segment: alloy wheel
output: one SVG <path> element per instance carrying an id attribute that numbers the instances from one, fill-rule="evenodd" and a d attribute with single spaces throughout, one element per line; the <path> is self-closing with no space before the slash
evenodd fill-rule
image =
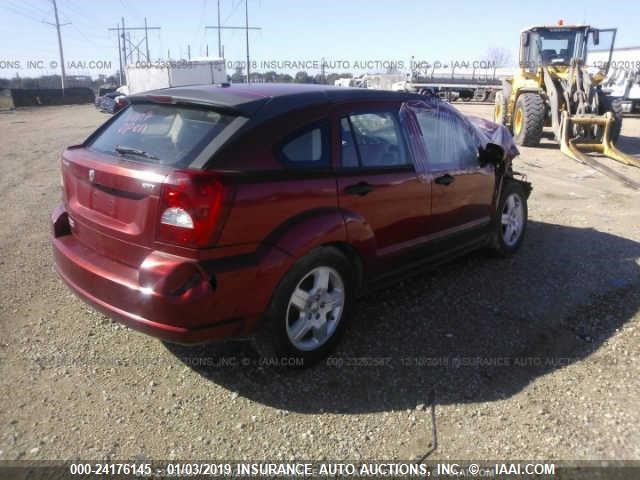
<path id="1" fill-rule="evenodd" d="M 515 192 L 509 195 L 504 203 L 501 220 L 502 228 L 502 236 L 506 245 L 510 247 L 514 246 L 518 241 L 522 233 L 524 224 L 524 212 L 522 200 Z"/>
<path id="2" fill-rule="evenodd" d="M 335 332 L 341 319 L 345 303 L 345 294 L 344 283 L 339 273 L 331 267 L 322 266 L 313 269 L 303 277 L 294 290 L 289 300 L 286 316 L 286 328 L 288 337 L 293 346 L 302 351 L 311 351 L 317 349 L 328 341 Z"/>

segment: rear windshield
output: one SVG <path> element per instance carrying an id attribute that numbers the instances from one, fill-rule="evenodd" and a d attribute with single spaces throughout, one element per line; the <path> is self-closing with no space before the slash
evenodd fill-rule
<path id="1" fill-rule="evenodd" d="M 123 156 L 129 159 L 163 165 L 185 167 L 218 135 L 224 130 L 235 117 L 207 109 L 170 105 L 148 104 L 132 104 L 89 144 L 89 148 L 104 153 Z"/>

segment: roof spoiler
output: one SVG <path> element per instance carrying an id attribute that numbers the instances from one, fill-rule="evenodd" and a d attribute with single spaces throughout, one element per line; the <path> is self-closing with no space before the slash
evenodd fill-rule
<path id="1" fill-rule="evenodd" d="M 148 103 L 193 106 L 208 107 L 218 111 L 235 115 L 242 115 L 241 111 L 235 108 L 212 101 L 208 101 L 204 99 L 197 99 L 182 97 L 178 95 L 166 95 L 144 94 L 135 94 L 127 97 L 131 104 L 139 104 Z"/>

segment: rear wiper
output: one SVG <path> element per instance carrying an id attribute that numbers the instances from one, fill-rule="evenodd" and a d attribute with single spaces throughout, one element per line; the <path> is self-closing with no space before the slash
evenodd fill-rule
<path id="1" fill-rule="evenodd" d="M 116 145 L 115 150 L 116 152 L 123 155 L 128 154 L 140 156 L 145 158 L 154 160 L 158 160 L 159 158 L 143 150 L 131 147 Z"/>

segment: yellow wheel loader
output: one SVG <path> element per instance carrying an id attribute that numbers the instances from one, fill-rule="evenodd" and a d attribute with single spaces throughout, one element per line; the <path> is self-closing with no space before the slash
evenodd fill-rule
<path id="1" fill-rule="evenodd" d="M 501 91 L 497 92 L 495 99 L 494 120 L 510 128 L 517 144 L 525 146 L 537 146 L 543 134 L 543 127 L 550 126 L 563 154 L 622 181 L 629 186 L 640 189 L 640 184 L 603 165 L 584 152 L 597 152 L 625 164 L 640 167 L 639 160 L 620 151 L 615 147 L 622 125 L 622 106 L 619 100 L 606 95 L 600 86 L 607 74 L 615 41 L 616 29 L 596 29 L 586 25 L 565 25 L 560 21 L 556 26 L 534 26 L 523 31 L 521 35 L 519 62 L 520 67 L 515 76 L 505 79 Z M 608 61 L 592 65 L 587 65 L 588 53 L 594 49 L 609 51 Z"/>

